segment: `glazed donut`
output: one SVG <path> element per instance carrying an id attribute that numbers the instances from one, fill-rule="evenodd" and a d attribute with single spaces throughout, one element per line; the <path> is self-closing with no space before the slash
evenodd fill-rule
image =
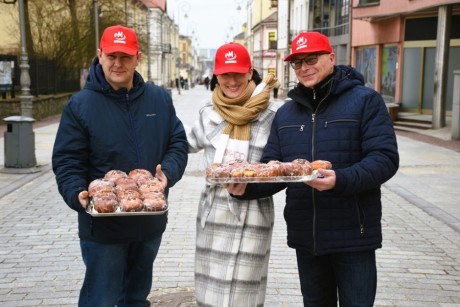
<path id="1" fill-rule="evenodd" d="M 128 175 L 129 177 L 134 179 L 136 182 L 139 178 L 144 177 L 153 177 L 152 173 L 150 171 L 143 169 L 133 169 L 135 170 L 131 170 Z"/>
<path id="2" fill-rule="evenodd" d="M 139 190 L 143 193 L 146 191 L 150 191 L 152 190 L 162 192 L 164 192 L 164 189 L 160 181 L 156 180 L 152 180 L 150 181 L 146 181 L 141 185 L 139 186 Z"/>
<path id="3" fill-rule="evenodd" d="M 137 180 L 137 184 L 140 186 L 144 184 L 156 183 L 160 183 L 159 179 L 155 177 L 151 176 L 153 177 L 141 177 Z"/>
<path id="4" fill-rule="evenodd" d="M 136 197 L 127 197 L 122 199 L 121 198 L 120 203 L 121 211 L 126 212 L 137 212 L 142 210 L 143 208 L 143 203 L 141 199 Z"/>
<path id="5" fill-rule="evenodd" d="M 220 166 L 215 168 L 213 173 L 214 177 L 212 178 L 230 178 L 230 174 L 231 168 L 226 165 L 220 165 Z"/>
<path id="6" fill-rule="evenodd" d="M 253 164 L 248 164 L 244 166 L 243 171 L 243 175 L 245 178 L 249 178 L 256 177 L 256 172 L 257 164 L 255 163 L 251 163 Z"/>
<path id="7" fill-rule="evenodd" d="M 244 167 L 240 166 L 235 166 L 230 169 L 230 177 L 235 178 L 242 178 L 244 174 Z"/>
<path id="8" fill-rule="evenodd" d="M 263 178 L 268 177 L 274 177 L 278 176 L 278 169 L 276 166 L 267 164 L 260 164 L 256 166 L 255 173 L 255 177 L 259 177 Z"/>
<path id="9" fill-rule="evenodd" d="M 311 164 L 308 160 L 304 159 L 296 159 L 291 162 L 296 163 L 297 163 L 301 165 L 304 171 L 304 175 L 311 175 L 312 173 L 313 168 Z"/>
<path id="10" fill-rule="evenodd" d="M 134 189 L 128 190 L 124 190 L 118 189 L 116 192 L 117 198 L 120 200 L 124 198 L 132 197 L 135 198 L 141 198 L 142 200 L 142 196 L 141 193 L 137 190 L 132 190 Z"/>
<path id="11" fill-rule="evenodd" d="M 165 209 L 166 203 L 165 199 L 160 197 L 147 197 L 149 198 L 145 198 L 143 202 L 145 212 L 146 211 L 161 211 Z"/>
<path id="12" fill-rule="evenodd" d="M 115 211 L 118 204 L 116 197 L 114 194 L 110 195 L 111 194 L 105 194 L 103 195 L 97 195 L 93 197 L 92 196 L 92 201 L 94 209 L 95 210 L 99 213 L 111 213 Z"/>
<path id="13" fill-rule="evenodd" d="M 105 174 L 104 179 L 112 180 L 114 182 L 119 178 L 125 178 L 129 176 L 124 172 L 119 170 L 111 170 Z"/>
<path id="14" fill-rule="evenodd" d="M 331 169 L 332 167 L 332 166 L 331 162 L 324 160 L 316 160 L 312 162 L 311 161 L 311 165 L 313 169 L 313 170 L 324 169 Z"/>
<path id="15" fill-rule="evenodd" d="M 142 195 L 144 199 L 149 198 L 158 198 L 165 199 L 165 197 L 163 193 L 158 191 L 147 191 L 146 193 L 142 194 Z"/>
<path id="16" fill-rule="evenodd" d="M 304 167 L 300 163 L 288 162 L 284 162 L 280 167 L 282 175 L 285 176 L 303 176 L 305 175 L 304 171 Z"/>
<path id="17" fill-rule="evenodd" d="M 118 178 L 115 182 L 115 188 L 118 190 L 137 190 L 138 188 L 138 186 L 135 180 L 129 177 L 125 177 L 127 178 Z"/>
<path id="18" fill-rule="evenodd" d="M 88 187 L 88 193 L 90 197 L 94 196 L 97 193 L 109 193 L 114 192 L 114 184 L 111 180 L 103 179 L 96 179 L 91 182 L 90 183 Z"/>

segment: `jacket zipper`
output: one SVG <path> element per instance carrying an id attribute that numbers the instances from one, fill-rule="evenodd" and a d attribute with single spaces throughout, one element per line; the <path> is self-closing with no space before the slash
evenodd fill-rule
<path id="1" fill-rule="evenodd" d="M 360 205 L 358 200 L 356 200 L 356 208 L 358 220 L 360 230 L 360 234 L 364 234 L 365 231 L 364 226 L 364 219 L 365 221 L 364 210 L 363 213 L 363 219 L 361 219 L 361 214 Z"/>
<path id="2" fill-rule="evenodd" d="M 338 120 L 326 121 L 324 127 L 327 128 L 329 124 L 337 122 L 358 122 L 358 120 L 352 119 L 340 119 Z"/>
<path id="3" fill-rule="evenodd" d="M 286 126 L 283 126 L 278 129 L 281 130 L 287 128 L 296 128 L 298 127 L 300 132 L 303 132 L 304 130 L 305 125 L 290 125 Z"/>
<path id="4" fill-rule="evenodd" d="M 313 226 L 312 224 L 313 230 L 312 228 L 313 236 L 313 251 L 314 255 L 317 255 L 316 248 L 316 206 L 315 195 L 315 191 L 316 190 L 312 189 L 312 194 L 313 214 Z M 314 154 L 315 142 L 314 144 L 315 138 L 315 130 L 316 124 L 315 126 L 315 121 L 316 109 L 315 111 L 312 115 L 311 121 L 312 125 L 312 133 L 311 138 L 312 146 L 311 153 L 312 161 L 314 161 Z"/>
<path id="5" fill-rule="evenodd" d="M 312 125 L 312 132 L 311 139 L 312 149 L 311 153 L 312 161 L 316 160 L 315 159 L 315 154 L 314 156 L 315 148 L 315 139 L 316 123 L 315 118 L 320 106 L 325 99 L 329 96 L 330 92 L 330 89 L 329 91 L 317 105 L 317 106 L 312 115 L 311 121 Z M 317 256 L 316 239 L 316 207 L 317 207 L 315 199 L 315 194 L 316 194 L 314 189 L 312 189 L 312 193 L 313 215 L 313 226 L 312 224 L 313 230 L 312 229 L 313 235 L 313 254 Z M 314 88 L 313 89 L 313 99 L 316 100 L 316 92 Z"/>

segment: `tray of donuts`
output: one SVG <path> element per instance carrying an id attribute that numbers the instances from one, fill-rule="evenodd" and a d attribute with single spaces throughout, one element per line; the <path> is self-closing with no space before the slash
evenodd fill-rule
<path id="1" fill-rule="evenodd" d="M 220 164 L 214 164 L 206 169 L 206 180 L 210 183 L 222 184 L 229 183 L 246 183 L 281 182 L 301 182 L 310 181 L 321 176 L 317 170 L 321 168 L 324 169 L 331 169 L 332 165 L 329 161 L 321 160 L 316 160 L 312 162 L 302 159 L 297 159 L 291 162 L 270 161 L 266 163 L 239 161 L 231 161 Z"/>
<path id="2" fill-rule="evenodd" d="M 148 170 L 142 169 L 134 169 L 128 173 L 118 170 L 112 170 L 106 173 L 103 178 L 96 179 L 90 182 L 88 189 L 90 200 L 89 206 L 87 208 L 87 212 L 93 216 L 99 217 L 120 216 L 147 215 L 157 215 L 164 214 L 168 209 L 167 201 L 164 194 L 164 190 L 159 180 L 151 174 Z"/>

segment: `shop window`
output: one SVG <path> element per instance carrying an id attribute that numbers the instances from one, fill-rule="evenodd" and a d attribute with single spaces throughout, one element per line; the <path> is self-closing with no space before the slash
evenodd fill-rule
<path id="1" fill-rule="evenodd" d="M 395 102 L 396 75 L 396 71 L 398 55 L 398 46 L 384 46 L 382 52 L 381 75 L 381 93 L 383 97 L 386 102 Z"/>
<path id="2" fill-rule="evenodd" d="M 276 32 L 274 32 L 270 31 L 268 34 L 268 41 L 269 45 L 268 48 L 271 49 L 277 49 L 277 45 Z"/>
<path id="3" fill-rule="evenodd" d="M 363 74 L 365 85 L 370 88 L 375 89 L 375 82 L 376 60 L 376 50 L 375 46 L 370 48 L 363 48 L 357 49 L 356 54 L 356 69 Z"/>

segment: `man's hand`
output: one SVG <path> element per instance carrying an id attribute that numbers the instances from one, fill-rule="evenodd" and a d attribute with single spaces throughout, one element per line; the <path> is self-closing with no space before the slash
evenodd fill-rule
<path id="1" fill-rule="evenodd" d="M 161 168 L 161 166 L 159 163 L 156 168 L 156 172 L 155 177 L 159 180 L 162 185 L 164 189 L 166 189 L 168 182 L 167 183 L 167 178 Z"/>
<path id="2" fill-rule="evenodd" d="M 239 196 L 244 194 L 246 189 L 247 183 L 234 183 L 230 184 L 225 184 L 224 186 L 230 194 Z"/>
<path id="3" fill-rule="evenodd" d="M 336 183 L 336 177 L 335 172 L 336 171 L 332 170 L 319 169 L 318 171 L 322 176 L 311 181 L 305 182 L 306 184 L 315 189 L 321 191 L 330 190 L 334 188 Z"/>
<path id="4" fill-rule="evenodd" d="M 89 202 L 89 195 L 88 191 L 82 191 L 78 194 L 78 198 L 80 203 L 82 207 L 86 209 L 87 206 Z"/>

